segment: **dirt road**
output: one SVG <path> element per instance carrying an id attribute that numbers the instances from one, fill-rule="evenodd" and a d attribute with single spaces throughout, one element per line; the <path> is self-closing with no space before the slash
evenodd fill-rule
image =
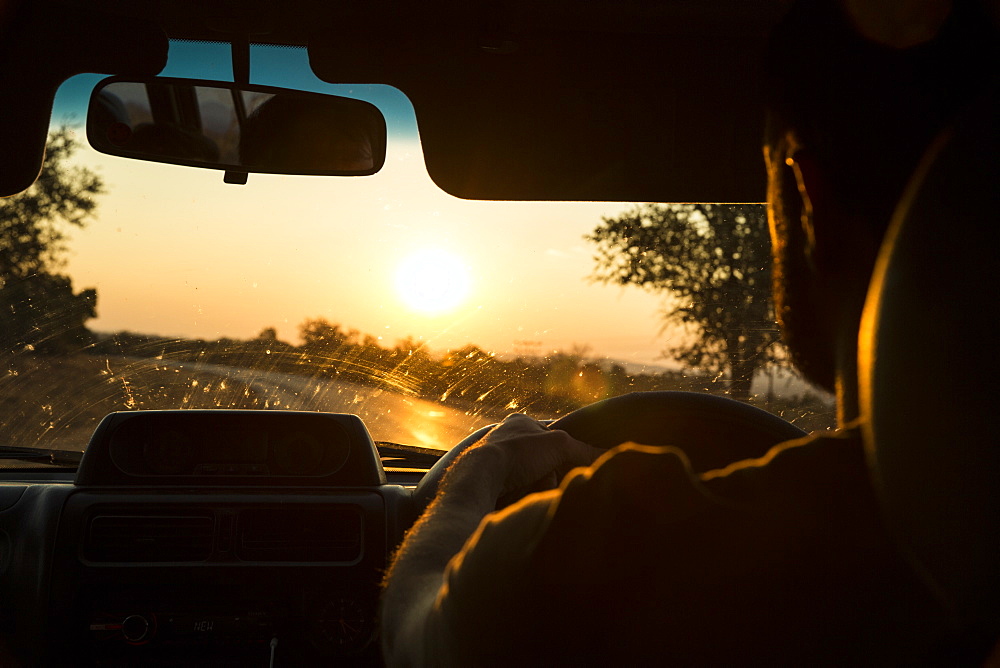
<path id="1" fill-rule="evenodd" d="M 159 360 L 158 364 L 194 373 L 211 375 L 230 381 L 238 381 L 251 387 L 256 395 L 266 401 L 266 407 L 273 409 L 321 411 L 357 414 L 363 420 L 376 441 L 387 441 L 446 450 L 476 429 L 490 423 L 489 420 L 449 407 L 399 393 L 352 383 L 277 372 L 199 363 Z"/>

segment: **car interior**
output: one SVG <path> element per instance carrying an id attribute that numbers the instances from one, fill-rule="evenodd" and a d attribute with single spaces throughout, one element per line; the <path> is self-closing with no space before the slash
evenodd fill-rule
<path id="1" fill-rule="evenodd" d="M 766 178 L 761 148 L 765 119 L 761 62 L 768 34 L 788 3 L 724 0 L 578 3 L 561 0 L 319 2 L 315 0 L 216 0 L 134 3 L 105 0 L 7 0 L 0 9 L 0 196 L 14 196 L 30 187 L 41 169 L 59 86 L 80 74 L 96 74 L 81 104 L 80 134 L 96 153 L 126 160 L 141 179 L 147 162 L 187 171 L 237 193 L 269 179 L 364 180 L 393 165 L 393 115 L 350 89 L 369 84 L 392 86 L 411 102 L 425 171 L 437 188 L 459 200 L 537 202 L 760 203 L 766 199 Z M 233 665 L 380 665 L 378 591 L 393 549 L 433 497 L 446 466 L 497 422 L 487 414 L 434 451 L 375 435 L 377 408 L 339 411 L 221 404 L 122 407 L 101 419 L 80 449 L 11 441 L 0 474 L 0 665 L 168 666 Z M 981 618 L 997 618 L 996 536 L 1000 534 L 996 479 L 1000 458 L 989 423 L 996 406 L 995 287 L 997 135 L 995 85 L 925 159 L 902 200 L 873 281 L 862 334 L 861 394 L 871 460 L 893 527 L 935 582 Z M 757 407 L 722 396 L 679 391 L 626 392 L 551 416 L 554 425 L 593 445 L 691 443 L 690 459 L 700 472 L 764 454 L 774 444 L 805 435 L 803 428 Z M 260 47 L 298 48 L 316 80 L 339 86 L 331 92 L 254 78 Z M 231 75 L 214 78 L 165 68 L 176 49 L 211 44 Z M 209 104 L 240 130 L 234 135 L 205 130 Z M 303 135 L 283 131 L 291 118 L 316 118 Z M 505 230 L 485 224 L 477 232 L 485 245 Z M 347 233 L 335 249 L 353 253 Z M 172 373 L 179 362 L 157 361 Z"/>

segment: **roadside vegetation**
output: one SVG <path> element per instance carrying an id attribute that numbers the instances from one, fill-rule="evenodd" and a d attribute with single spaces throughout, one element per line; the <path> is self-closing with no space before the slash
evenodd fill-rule
<path id="1" fill-rule="evenodd" d="M 274 328 L 266 328 L 254 339 L 191 340 L 120 333 L 98 340 L 89 351 L 110 359 L 148 358 L 193 362 L 309 376 L 319 382 L 335 381 L 370 386 L 444 404 L 490 418 L 500 418 L 511 412 L 525 412 L 542 417 L 558 415 L 601 399 L 633 391 L 674 390 L 730 394 L 730 384 L 721 378 L 670 370 L 629 373 L 623 364 L 587 355 L 585 345 L 543 356 L 502 357 L 472 344 L 439 353 L 427 349 L 420 341 L 407 337 L 386 348 L 374 337 L 319 318 L 305 320 L 299 327 L 302 343 L 298 346 L 276 338 Z M 748 400 L 808 429 L 830 427 L 831 408 L 825 399 L 807 392 L 793 397 L 767 396 L 766 392 Z"/>

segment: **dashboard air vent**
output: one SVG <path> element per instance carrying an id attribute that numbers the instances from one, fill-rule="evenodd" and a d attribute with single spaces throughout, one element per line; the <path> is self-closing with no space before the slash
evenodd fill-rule
<path id="1" fill-rule="evenodd" d="M 323 506 L 302 506 L 294 508 L 248 509 L 240 512 L 237 556 L 244 561 L 296 562 L 352 562 L 361 556 L 363 532 L 361 510 L 356 505 Z"/>
<path id="2" fill-rule="evenodd" d="M 205 561 L 211 555 L 214 537 L 214 516 L 207 512 L 172 512 L 161 514 L 102 514 L 94 516 L 90 522 L 84 553 L 88 560 L 96 562 L 184 562 Z"/>

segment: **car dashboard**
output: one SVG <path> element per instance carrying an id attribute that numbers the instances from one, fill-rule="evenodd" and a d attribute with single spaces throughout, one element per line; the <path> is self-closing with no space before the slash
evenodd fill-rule
<path id="1" fill-rule="evenodd" d="M 0 612 L 11 661 L 37 665 L 131 666 L 380 664 L 376 623 L 379 586 L 390 554 L 413 516 L 409 501 L 420 467 L 386 467 L 360 418 L 352 415 L 282 411 L 187 411 L 112 413 L 99 425 L 75 473 L 70 469 L 7 469 L 0 483 L 0 586 L 7 595 Z"/>

